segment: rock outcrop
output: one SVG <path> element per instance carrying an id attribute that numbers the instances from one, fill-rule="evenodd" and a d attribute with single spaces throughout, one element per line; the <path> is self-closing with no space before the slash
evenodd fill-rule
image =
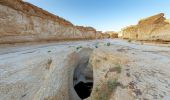
<path id="1" fill-rule="evenodd" d="M 104 33 L 107 34 L 108 34 L 110 38 L 118 38 L 118 33 L 113 31 L 108 31 Z"/>
<path id="2" fill-rule="evenodd" d="M 94 39 L 101 33 L 97 32 L 94 28 L 88 27 L 75 26 L 71 23 L 62 18 L 61 18 L 50 13 L 29 3 L 25 2 L 21 0 L 1 0 L 0 3 L 0 43 L 6 43 L 25 42 L 33 41 L 62 40 L 82 39 Z"/>
<path id="3" fill-rule="evenodd" d="M 170 41 L 170 24 L 166 18 L 165 18 L 163 13 L 161 13 L 156 15 L 155 15 L 145 19 L 140 20 L 137 25 L 131 26 L 128 27 L 122 30 L 123 35 L 123 39 L 124 38 L 139 40 L 157 40 L 166 41 Z"/>

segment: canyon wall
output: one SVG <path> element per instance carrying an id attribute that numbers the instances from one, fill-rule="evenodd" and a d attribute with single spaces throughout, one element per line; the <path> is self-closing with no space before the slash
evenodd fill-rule
<path id="1" fill-rule="evenodd" d="M 1 0 L 0 3 L 0 43 L 10 43 L 23 42 L 42 41 L 54 40 L 58 40 L 87 39 L 94 39 L 98 37 L 99 39 L 101 33 L 96 31 L 94 28 L 90 27 L 75 26 L 71 23 L 62 18 L 61 18 L 50 13 L 29 3 L 25 2 L 21 0 Z"/>
<path id="2" fill-rule="evenodd" d="M 103 34 L 108 34 L 105 36 L 109 35 L 109 38 L 115 39 L 113 38 L 118 38 L 118 33 L 113 31 L 107 31 Z"/>
<path id="3" fill-rule="evenodd" d="M 156 15 L 140 20 L 137 25 L 130 26 L 126 28 L 125 28 L 122 30 L 123 38 L 129 39 L 140 40 L 155 40 L 166 41 L 170 41 L 170 25 L 169 20 L 165 20 L 167 19 L 165 18 L 163 13 L 161 13 Z"/>

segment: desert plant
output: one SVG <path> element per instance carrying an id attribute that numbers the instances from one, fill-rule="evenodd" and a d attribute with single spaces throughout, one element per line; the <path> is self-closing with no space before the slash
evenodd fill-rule
<path id="1" fill-rule="evenodd" d="M 116 81 L 118 80 L 116 79 L 112 80 L 108 80 L 107 85 L 109 92 L 110 92 L 114 91 L 117 87 L 117 85 L 118 87 L 120 83 Z"/>
<path id="2" fill-rule="evenodd" d="M 132 42 L 131 38 L 130 40 L 129 38 L 128 42 Z"/>
<path id="3" fill-rule="evenodd" d="M 122 68 L 120 64 L 116 64 L 115 70 L 119 73 L 121 73 L 121 70 Z"/>
<path id="4" fill-rule="evenodd" d="M 48 53 L 52 52 L 50 51 L 49 49 Z"/>
<path id="5" fill-rule="evenodd" d="M 82 47 L 83 46 L 79 46 L 75 48 L 78 50 L 82 48 Z"/>
<path id="6" fill-rule="evenodd" d="M 48 59 L 46 69 L 50 69 L 51 63 L 52 65 L 52 59 Z"/>
<path id="7" fill-rule="evenodd" d="M 107 44 L 107 46 L 110 46 L 111 45 L 109 41 Z"/>
<path id="8" fill-rule="evenodd" d="M 109 96 L 108 92 L 104 91 L 100 94 L 100 95 L 98 100 L 108 100 Z"/>
<path id="9" fill-rule="evenodd" d="M 95 89 L 97 93 L 96 98 L 95 100 L 109 100 L 110 97 L 115 90 L 116 90 L 117 86 L 120 86 L 120 83 L 116 80 L 118 79 L 108 79 L 110 80 L 106 81 L 106 83 L 101 86 L 103 87 L 98 88 L 97 86 L 96 89 Z"/>
<path id="10" fill-rule="evenodd" d="M 48 64 L 49 66 L 52 62 L 52 60 L 50 59 L 48 59 Z"/>
<path id="11" fill-rule="evenodd" d="M 99 90 L 99 88 L 97 86 L 95 90 L 97 93 Z"/>

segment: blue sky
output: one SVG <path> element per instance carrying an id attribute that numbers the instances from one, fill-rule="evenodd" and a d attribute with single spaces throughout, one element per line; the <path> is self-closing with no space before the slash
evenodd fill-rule
<path id="1" fill-rule="evenodd" d="M 106 31 L 118 31 L 122 28 L 127 26 L 137 24 L 138 20 L 159 13 L 165 13 L 166 17 L 170 19 L 170 0 L 24 0 L 28 2 L 29 2 L 54 14 L 64 18 L 69 21 L 76 25 L 91 26 L 97 29 L 97 30 Z"/>

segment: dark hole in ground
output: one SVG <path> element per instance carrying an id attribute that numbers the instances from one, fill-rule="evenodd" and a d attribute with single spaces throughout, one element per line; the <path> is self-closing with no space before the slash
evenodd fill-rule
<path id="1" fill-rule="evenodd" d="M 80 58 L 79 62 L 76 67 L 74 71 L 73 80 L 73 87 L 77 95 L 74 97 L 78 99 L 76 100 L 81 99 L 82 99 L 82 100 L 87 98 L 90 97 L 93 87 L 93 69 L 92 65 L 89 63 L 89 59 L 91 52 L 92 54 L 92 49 L 86 48 L 82 49 L 78 54 L 81 56 L 79 56 Z M 76 97 L 79 96 L 79 98 Z"/>
<path id="2" fill-rule="evenodd" d="M 81 99 L 84 99 L 89 97 L 92 91 L 93 83 L 94 82 L 89 82 L 85 83 L 81 81 L 73 87 L 75 88 L 75 89 L 78 95 Z"/>

